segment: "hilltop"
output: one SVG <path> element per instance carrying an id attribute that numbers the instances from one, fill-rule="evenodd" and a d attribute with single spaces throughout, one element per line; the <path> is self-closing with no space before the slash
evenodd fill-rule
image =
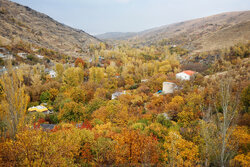
<path id="1" fill-rule="evenodd" d="M 109 35 L 102 39 L 117 40 L 117 35 L 119 35 L 119 39 L 126 40 L 133 44 L 138 45 L 166 44 L 169 45 L 179 45 L 189 50 L 197 52 L 208 51 L 219 49 L 227 47 L 232 46 L 240 42 L 244 43 L 250 40 L 250 11 L 242 11 L 240 12 L 232 12 L 224 13 L 182 22 L 176 23 L 155 28 L 136 33 L 129 33 L 128 32 L 129 36 L 124 33 L 120 34 L 114 33 L 116 34 L 108 33 Z M 99 37 L 103 37 L 100 34 Z M 133 34 L 132 38 L 131 34 Z"/>
<path id="2" fill-rule="evenodd" d="M 107 33 L 96 35 L 97 38 L 104 40 L 110 40 L 108 39 L 115 40 L 122 40 L 127 39 L 136 35 L 138 33 L 130 32 L 109 32 Z"/>
<path id="3" fill-rule="evenodd" d="M 87 55 L 87 48 L 89 44 L 94 43 L 98 43 L 101 41 L 95 37 L 90 35 L 82 30 L 75 29 L 63 24 L 58 22 L 46 15 L 38 12 L 28 7 L 6 0 L 0 0 L 0 39 L 2 44 L 8 44 L 13 41 L 22 41 L 37 45 L 37 46 L 54 50 L 61 53 L 74 56 Z"/>

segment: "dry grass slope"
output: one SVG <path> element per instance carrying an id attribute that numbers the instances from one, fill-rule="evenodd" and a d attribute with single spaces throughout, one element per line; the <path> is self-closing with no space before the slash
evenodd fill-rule
<path id="1" fill-rule="evenodd" d="M 153 44 L 163 39 L 168 39 L 172 43 L 178 44 L 183 46 L 188 49 L 196 52 L 201 51 L 207 51 L 217 49 L 221 49 L 221 47 L 226 47 L 231 46 L 239 42 L 247 42 L 250 38 L 250 23 L 249 25 L 250 17 L 250 11 L 244 11 L 240 12 L 229 12 L 202 18 L 192 20 L 173 24 L 152 29 L 144 31 L 139 33 L 135 36 L 129 39 L 130 42 L 145 45 Z"/>
<path id="2" fill-rule="evenodd" d="M 91 43 L 96 43 L 100 42 L 98 39 L 88 34 L 81 30 L 75 29 L 60 23 L 54 20 L 48 16 L 44 14 L 35 11 L 29 8 L 7 0 L 0 0 L 0 38 L 4 39 L 3 44 L 6 40 L 22 40 L 30 43 L 35 44 L 41 47 L 52 49 L 58 52 L 74 56 L 81 55 L 87 55 L 87 46 Z"/>

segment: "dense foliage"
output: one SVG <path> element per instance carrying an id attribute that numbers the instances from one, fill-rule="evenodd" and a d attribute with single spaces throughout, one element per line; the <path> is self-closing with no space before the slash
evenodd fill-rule
<path id="1" fill-rule="evenodd" d="M 164 45 L 139 48 L 134 48 L 124 45 L 113 48 L 102 43 L 97 46 L 90 46 L 91 57 L 90 61 L 77 58 L 71 65 L 68 59 L 61 60 L 53 67 L 57 74 L 55 78 L 49 77 L 45 72 L 43 65 L 37 64 L 31 68 L 27 65 L 15 70 L 9 65 L 9 71 L 2 75 L 1 82 L 0 128 L 1 132 L 0 153 L 0 166 L 153 166 L 249 166 L 250 150 L 249 117 L 249 68 L 249 45 L 239 45 L 224 54 L 225 58 L 216 59 L 209 69 L 200 73 L 189 81 L 180 81 L 175 78 L 175 74 L 182 71 L 183 67 L 180 62 L 182 54 L 189 54 L 178 47 L 174 49 Z M 44 103 L 54 114 L 32 113 L 28 113 L 26 108 Z M 162 83 L 167 81 L 175 83 L 178 87 L 172 94 L 154 94 L 162 89 Z M 41 124 L 55 124 L 54 128 L 49 130 L 43 130 Z M 38 51 L 56 57 L 55 53 L 42 49 Z M 126 91 L 115 99 L 111 99 L 113 93 Z M 17 113 L 15 119 L 17 124 L 13 125 L 11 113 Z M 211 74 L 204 77 L 203 74 Z M 12 87 L 15 91 L 11 91 Z"/>

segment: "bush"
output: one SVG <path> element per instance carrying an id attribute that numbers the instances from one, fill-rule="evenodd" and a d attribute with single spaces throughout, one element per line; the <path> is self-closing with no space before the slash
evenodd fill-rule
<path id="1" fill-rule="evenodd" d="M 51 124 L 58 124 L 59 122 L 58 116 L 57 113 L 52 113 L 54 114 L 47 115 L 45 119 L 47 121 Z"/>
<path id="2" fill-rule="evenodd" d="M 35 106 L 38 106 L 39 104 L 39 102 L 35 101 L 37 102 L 31 102 L 28 104 L 28 108 Z"/>
<path id="3" fill-rule="evenodd" d="M 32 124 L 36 122 L 40 119 L 45 119 L 45 114 L 44 113 L 32 112 L 34 113 L 29 113 L 26 118 L 26 121 L 25 122 Z"/>
<path id="4" fill-rule="evenodd" d="M 28 55 L 27 58 L 29 60 L 34 62 L 38 62 L 38 58 L 32 55 Z"/>
<path id="5" fill-rule="evenodd" d="M 99 119 L 94 119 L 93 122 L 94 126 L 99 125 L 101 125 L 105 123 Z"/>
<path id="6" fill-rule="evenodd" d="M 47 103 L 50 99 L 51 95 L 48 91 L 46 91 L 42 93 L 40 97 L 40 101 L 43 103 Z"/>
<path id="7" fill-rule="evenodd" d="M 135 130 L 144 130 L 145 126 L 145 124 L 141 123 L 136 123 L 132 125 L 132 128 Z"/>
<path id="8" fill-rule="evenodd" d="M 150 123 L 150 121 L 146 119 L 141 119 L 136 122 L 141 123 L 142 123 L 146 125 L 147 127 Z"/>
<path id="9" fill-rule="evenodd" d="M 77 122 L 82 121 L 86 119 L 86 116 L 85 109 L 82 103 L 78 103 L 71 101 L 72 102 L 65 103 L 63 107 L 60 111 L 59 115 L 59 119 L 60 119 L 67 122 Z"/>
<path id="10" fill-rule="evenodd" d="M 163 114 L 159 114 L 161 115 L 158 115 L 156 119 L 157 119 L 157 122 L 164 126 L 168 127 L 168 128 L 172 125 L 171 121 L 166 118 Z"/>

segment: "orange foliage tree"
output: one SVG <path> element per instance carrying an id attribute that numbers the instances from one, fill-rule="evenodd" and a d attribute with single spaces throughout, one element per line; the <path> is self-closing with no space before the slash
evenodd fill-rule
<path id="1" fill-rule="evenodd" d="M 138 131 L 133 130 L 123 129 L 121 133 L 118 133 L 110 137 L 117 142 L 114 149 L 115 149 L 115 153 L 116 155 L 115 160 L 116 164 L 123 165 L 135 165 L 135 166 L 140 164 L 151 165 L 157 165 L 159 162 L 159 154 L 158 141 L 152 136 L 147 136 L 143 134 L 142 134 Z"/>

